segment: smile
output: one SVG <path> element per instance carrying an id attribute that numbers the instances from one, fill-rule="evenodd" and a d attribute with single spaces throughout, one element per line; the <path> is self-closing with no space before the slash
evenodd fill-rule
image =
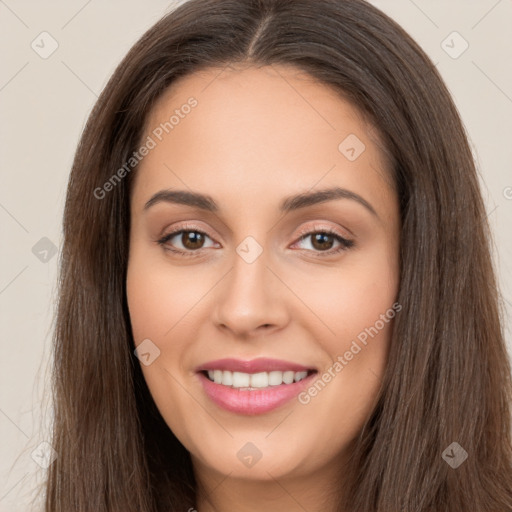
<path id="1" fill-rule="evenodd" d="M 317 370 L 293 363 L 271 359 L 260 358 L 250 361 L 244 361 L 232 359 L 226 359 L 210 362 L 195 369 L 207 398 L 223 409 L 237 414 L 254 415 L 266 413 L 274 410 L 289 402 L 309 385 Z"/>
<path id="2" fill-rule="evenodd" d="M 235 388 L 251 389 L 254 388 L 267 388 L 273 386 L 278 386 L 284 384 L 288 385 L 302 380 L 307 377 L 308 373 L 307 371 L 296 372 L 292 371 L 279 371 L 261 372 L 252 374 L 240 372 L 233 372 L 226 370 L 209 370 L 207 373 L 208 378 L 214 383 Z"/>

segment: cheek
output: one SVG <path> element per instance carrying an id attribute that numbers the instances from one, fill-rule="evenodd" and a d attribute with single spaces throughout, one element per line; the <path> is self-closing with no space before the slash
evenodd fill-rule
<path id="1" fill-rule="evenodd" d="M 303 322 L 306 317 L 309 323 L 305 328 L 322 336 L 324 346 L 331 355 L 339 354 L 349 349 L 351 340 L 359 338 L 364 339 L 365 333 L 377 323 L 377 329 L 382 332 L 382 338 L 388 337 L 387 321 L 384 326 L 380 318 L 391 308 L 397 297 L 399 286 L 398 250 L 393 246 L 384 242 L 375 245 L 374 249 L 348 255 L 339 265 L 318 269 L 314 272 L 304 273 L 298 278 L 290 273 L 287 277 L 288 281 L 295 283 L 294 291 L 312 313 L 294 320 Z"/>
<path id="2" fill-rule="evenodd" d="M 351 432 L 355 435 L 371 408 L 385 370 L 394 319 L 400 308 L 396 302 L 399 286 L 398 246 L 383 241 L 374 245 L 374 250 L 354 254 L 335 270 L 331 268 L 323 274 L 317 273 L 301 280 L 299 294 L 307 300 L 307 305 L 314 315 L 309 315 L 308 325 L 303 324 L 305 329 L 316 334 L 316 341 L 330 357 L 314 386 L 306 390 L 301 402 L 327 425 L 343 425 L 346 433 Z M 330 418 L 323 416 L 322 403 L 336 403 L 338 407 L 330 410 Z M 334 430 L 331 435 L 336 436 Z"/>
<path id="3" fill-rule="evenodd" d="M 141 367 L 147 384 L 154 399 L 158 403 L 160 398 L 173 389 L 171 376 L 176 374 L 176 367 L 182 360 L 186 339 L 178 336 L 181 325 L 185 320 L 180 321 L 186 314 L 186 305 L 194 299 L 188 296 L 190 288 L 178 274 L 164 271 L 156 262 L 147 257 L 143 250 L 138 253 L 136 249 L 130 256 L 128 267 L 126 286 L 129 313 L 135 347 L 150 347 L 150 352 L 153 357 L 147 366 L 141 358 Z"/>
<path id="4" fill-rule="evenodd" d="M 180 367 L 186 365 L 190 336 L 195 337 L 194 326 L 198 324 L 190 313 L 191 306 L 198 301 L 199 290 L 191 284 L 190 279 L 182 276 L 179 271 L 172 271 L 167 265 L 167 270 L 155 260 L 151 261 L 142 249 L 139 254 L 135 249 L 130 256 L 126 283 L 127 299 L 134 341 L 136 347 L 148 339 L 158 347 L 158 356 L 147 366 L 141 362 L 141 368 L 146 384 L 157 407 L 171 430 L 183 441 L 189 438 L 186 426 L 193 422 L 193 415 L 190 417 L 190 396 L 183 392 L 184 384 Z M 183 329 L 187 330 L 187 336 L 183 336 Z"/>
<path id="5" fill-rule="evenodd" d="M 190 270 L 174 269 L 169 265 L 155 259 L 145 258 L 143 252 L 139 255 L 135 252 L 129 262 L 128 267 L 126 288 L 128 305 L 135 343 L 145 338 L 161 339 L 172 336 L 174 327 L 178 322 L 187 324 L 186 316 L 192 305 L 198 301 L 204 292 Z"/>

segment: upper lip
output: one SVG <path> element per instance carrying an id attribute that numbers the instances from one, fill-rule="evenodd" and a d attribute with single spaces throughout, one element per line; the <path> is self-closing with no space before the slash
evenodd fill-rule
<path id="1" fill-rule="evenodd" d="M 266 358 L 259 358 L 251 360 L 242 360 L 230 358 L 225 358 L 208 362 L 200 366 L 195 370 L 198 372 L 212 370 L 222 370 L 234 372 L 253 373 L 273 371 L 292 371 L 297 372 L 315 370 L 314 368 L 305 366 L 297 363 L 282 360 Z"/>

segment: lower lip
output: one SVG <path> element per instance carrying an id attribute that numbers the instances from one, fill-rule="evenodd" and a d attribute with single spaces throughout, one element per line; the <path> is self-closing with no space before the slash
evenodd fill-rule
<path id="1" fill-rule="evenodd" d="M 293 399 L 295 397 L 310 384 L 316 373 L 313 373 L 300 381 L 290 384 L 282 384 L 261 389 L 245 390 L 226 386 L 212 382 L 208 377 L 199 371 L 198 376 L 208 397 L 220 407 L 231 412 L 248 415 L 253 415 L 262 414 L 276 409 Z"/>

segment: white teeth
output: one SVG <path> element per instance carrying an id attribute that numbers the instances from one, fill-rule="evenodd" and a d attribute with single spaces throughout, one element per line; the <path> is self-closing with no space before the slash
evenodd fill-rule
<path id="1" fill-rule="evenodd" d="M 308 373 L 307 371 L 296 372 L 292 371 L 280 371 L 262 372 L 251 374 L 240 372 L 236 372 L 217 370 L 210 370 L 207 372 L 210 380 L 216 383 L 235 388 L 266 388 L 270 386 L 277 386 L 283 384 L 291 384 L 302 380 L 307 377 Z"/>
<path id="2" fill-rule="evenodd" d="M 283 372 L 283 382 L 286 384 L 290 384 L 294 382 L 295 372 L 291 371 L 287 371 Z"/>
<path id="3" fill-rule="evenodd" d="M 294 378 L 295 382 L 297 382 L 303 379 L 307 376 L 307 371 L 302 371 L 304 372 L 299 372 L 295 373 L 295 377 Z"/>
<path id="4" fill-rule="evenodd" d="M 250 385 L 251 387 L 260 388 L 268 387 L 269 383 L 269 374 L 265 372 L 259 372 L 261 373 L 252 374 L 250 380 Z"/>
<path id="5" fill-rule="evenodd" d="M 222 374 L 222 384 L 229 386 L 231 386 L 233 383 L 233 377 L 232 372 L 228 371 L 223 371 Z"/>
<path id="6" fill-rule="evenodd" d="M 232 375 L 232 386 L 236 388 L 247 387 L 249 387 L 250 381 L 250 375 L 246 373 L 237 372 L 233 372 Z"/>
<path id="7" fill-rule="evenodd" d="M 269 375 L 268 382 L 269 385 L 278 385 L 282 384 L 283 380 L 283 372 L 281 371 L 272 371 L 267 375 Z"/>

